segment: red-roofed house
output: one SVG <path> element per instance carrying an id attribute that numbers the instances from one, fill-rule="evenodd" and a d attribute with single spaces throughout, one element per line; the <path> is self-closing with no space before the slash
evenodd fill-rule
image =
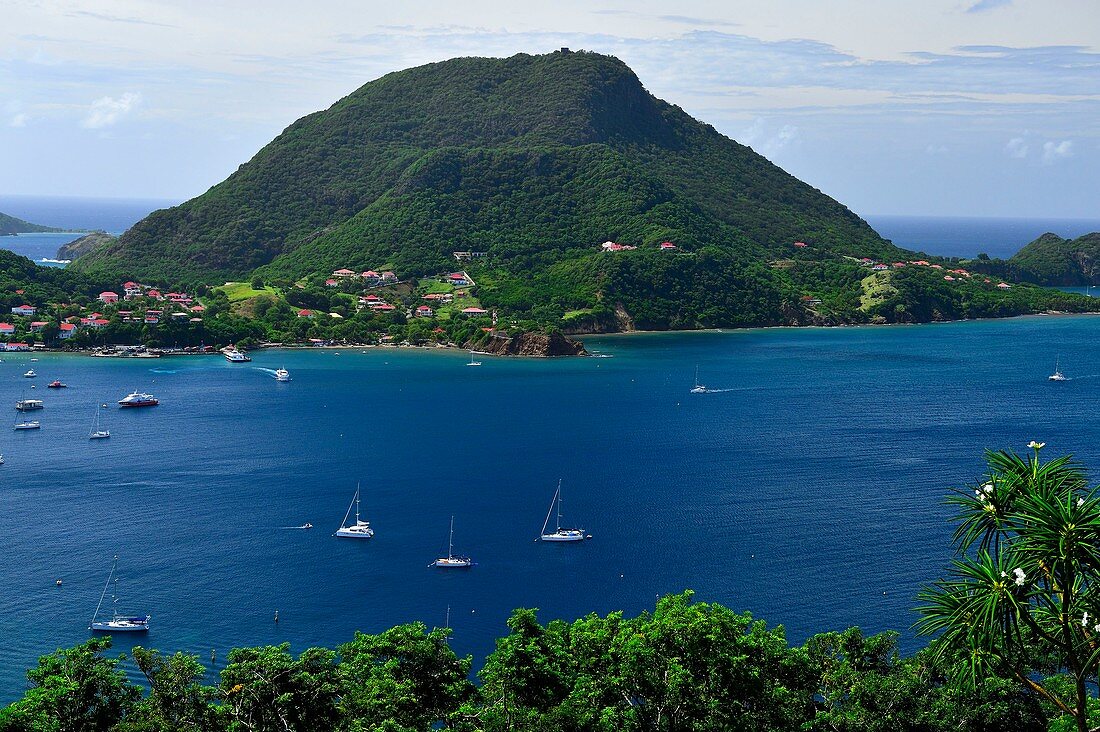
<path id="1" fill-rule="evenodd" d="M 37 321 L 30 323 L 29 330 L 31 332 L 41 332 L 45 328 L 48 323 L 44 321 Z"/>
<path id="2" fill-rule="evenodd" d="M 35 315 L 37 311 L 36 307 L 25 304 L 11 308 L 11 313 L 16 315 L 31 316 Z"/>
<path id="3" fill-rule="evenodd" d="M 331 278 L 326 280 L 325 285 L 328 287 L 335 287 L 339 285 L 339 281 Z"/>
<path id="4" fill-rule="evenodd" d="M 659 249 L 662 251 L 668 251 L 677 249 L 676 245 L 670 242 L 666 242 L 659 243 Z"/>
<path id="5" fill-rule="evenodd" d="M 302 318 L 312 318 L 314 315 L 313 311 L 306 309 L 298 310 L 297 317 Z"/>
<path id="6" fill-rule="evenodd" d="M 794 242 L 793 246 L 797 248 L 805 248 L 808 246 L 807 243 L 799 241 L 800 242 Z"/>
<path id="7" fill-rule="evenodd" d="M 10 342 L 5 345 L 5 350 L 10 351 L 27 351 L 31 350 L 29 344 L 21 342 Z"/>
<path id="8" fill-rule="evenodd" d="M 196 304 L 190 308 L 191 312 L 200 313 L 205 311 L 205 307 L 200 304 Z"/>
<path id="9" fill-rule="evenodd" d="M 381 278 L 381 275 L 379 273 L 372 270 L 365 271 L 360 275 L 364 279 L 369 279 L 376 280 Z"/>
<path id="10" fill-rule="evenodd" d="M 381 273 L 381 279 L 385 282 L 396 282 L 398 279 L 395 273 L 391 271 L 385 271 Z"/>
<path id="11" fill-rule="evenodd" d="M 433 312 L 432 308 L 426 305 L 421 305 L 416 308 L 415 313 L 415 317 L 432 317 L 434 313 Z"/>
<path id="12" fill-rule="evenodd" d="M 997 288 L 1006 290 L 1011 288 L 1011 285 L 1008 284 L 1003 282 L 1000 282 L 997 286 Z"/>
<path id="13" fill-rule="evenodd" d="M 12 324 L 4 323 L 0 323 L 0 334 L 7 335 L 14 334 L 15 330 L 15 326 Z"/>
<path id="14" fill-rule="evenodd" d="M 25 290 L 23 289 L 16 289 L 14 294 L 21 295 L 25 294 Z"/>
<path id="15" fill-rule="evenodd" d="M 59 339 L 67 339 L 73 336 L 77 330 L 77 325 L 70 323 L 62 323 L 60 326 Z"/>
<path id="16" fill-rule="evenodd" d="M 159 299 L 163 298 L 161 294 L 158 290 L 153 289 L 149 289 L 145 294 L 149 297 Z"/>
<path id="17" fill-rule="evenodd" d="M 873 271 L 883 271 L 889 269 L 887 265 L 880 263 L 879 264 L 875 264 L 872 268 Z"/>
<path id="18" fill-rule="evenodd" d="M 943 279 L 946 281 L 955 281 L 956 278 L 953 277 L 949 275 L 945 275 Z"/>
<path id="19" fill-rule="evenodd" d="M 354 276 L 355 275 L 354 271 L 344 268 L 333 271 L 333 276 L 338 278 L 342 278 Z"/>
<path id="20" fill-rule="evenodd" d="M 395 310 L 395 306 L 387 303 L 379 303 L 371 306 L 372 310 L 387 312 Z"/>
<path id="21" fill-rule="evenodd" d="M 901 268 L 906 266 L 906 262 L 895 262 L 891 265 L 895 268 Z"/>
<path id="22" fill-rule="evenodd" d="M 109 291 L 99 293 L 98 299 L 105 304 L 117 303 L 119 299 L 119 295 L 117 293 Z"/>
<path id="23" fill-rule="evenodd" d="M 470 307 L 462 309 L 461 313 L 467 316 L 475 316 L 486 315 L 488 311 L 484 309 L 476 307 Z"/>

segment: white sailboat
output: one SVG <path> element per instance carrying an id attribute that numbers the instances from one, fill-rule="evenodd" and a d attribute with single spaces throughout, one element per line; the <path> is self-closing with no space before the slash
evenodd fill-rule
<path id="1" fill-rule="evenodd" d="M 559 483 L 540 533 L 540 540 L 547 542 L 572 542 L 581 541 L 590 537 L 585 535 L 584 530 L 580 528 L 563 528 L 561 524 L 561 479 Z M 554 532 L 548 533 L 547 529 L 551 515 L 555 512 L 556 507 L 556 526 Z"/>
<path id="2" fill-rule="evenodd" d="M 370 526 L 369 521 L 361 521 L 359 508 L 360 498 L 360 487 L 357 483 L 357 487 L 352 503 L 350 504 L 340 527 L 334 535 L 339 537 L 369 539 L 374 536 L 374 531 Z M 355 524 L 348 526 L 347 521 L 353 506 L 355 510 Z"/>
<path id="3" fill-rule="evenodd" d="M 107 590 L 113 582 L 118 582 L 114 578 L 119 556 L 115 555 L 112 569 L 90 624 L 89 629 L 93 631 L 108 632 L 144 632 L 149 630 L 150 615 L 140 616 L 126 616 L 119 613 L 117 607 L 117 594 L 112 593 L 112 616 L 110 620 L 98 621 L 98 615 Z"/>
<path id="4" fill-rule="evenodd" d="M 472 349 L 470 352 L 470 361 L 465 365 L 470 366 L 481 366 L 483 362 L 474 360 L 474 352 Z"/>
<path id="5" fill-rule="evenodd" d="M 471 558 L 467 556 L 455 556 L 453 552 L 453 532 L 454 518 L 452 515 L 450 525 L 450 530 L 448 546 L 448 552 L 446 557 L 438 558 L 429 566 L 444 568 L 467 568 L 471 567 L 473 563 Z"/>
<path id="6" fill-rule="evenodd" d="M 699 370 L 697 365 L 696 367 L 695 374 L 695 379 L 694 384 L 689 393 L 707 393 L 708 391 L 707 387 L 699 382 L 698 374 Z"/>
<path id="7" fill-rule="evenodd" d="M 1048 377 L 1048 380 L 1055 381 L 1068 381 L 1067 377 L 1060 371 L 1060 358 L 1056 360 L 1056 367 L 1054 373 Z"/>
<path id="8" fill-rule="evenodd" d="M 95 415 L 92 428 L 88 439 L 102 439 L 110 437 L 110 431 L 100 428 L 100 407 L 95 408 Z"/>

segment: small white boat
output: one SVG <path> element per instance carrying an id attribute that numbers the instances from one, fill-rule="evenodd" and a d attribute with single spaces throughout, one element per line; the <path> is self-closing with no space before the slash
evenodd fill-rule
<path id="1" fill-rule="evenodd" d="M 450 525 L 450 530 L 448 546 L 448 553 L 446 557 L 437 558 L 430 566 L 441 568 L 468 568 L 472 566 L 473 562 L 471 558 L 467 556 L 455 556 L 453 553 L 453 528 L 454 520 L 452 515 Z"/>
<path id="2" fill-rule="evenodd" d="M 708 391 L 707 387 L 699 382 L 698 373 L 698 367 L 697 365 L 695 375 L 695 381 L 693 386 L 690 390 L 690 393 L 707 393 Z"/>
<path id="3" fill-rule="evenodd" d="M 1061 372 L 1059 367 L 1060 365 L 1059 360 L 1061 359 L 1056 359 L 1056 367 L 1054 373 L 1048 377 L 1048 380 L 1053 381 L 1068 381 L 1067 377 Z"/>
<path id="4" fill-rule="evenodd" d="M 582 528 L 563 528 L 561 524 L 561 479 L 559 483 L 540 533 L 540 540 L 546 542 L 574 542 L 581 541 L 587 538 Z M 556 529 L 548 534 L 547 529 L 551 515 L 555 510 L 555 506 L 557 510 L 556 517 Z"/>
<path id="5" fill-rule="evenodd" d="M 275 371 L 275 379 L 280 382 L 288 382 L 291 380 L 289 372 L 284 368 L 280 368 Z"/>
<path id="6" fill-rule="evenodd" d="M 349 538 L 369 539 L 374 536 L 374 531 L 370 526 L 370 522 L 360 520 L 360 513 L 359 509 L 360 497 L 360 488 L 358 484 L 352 503 L 349 507 L 341 524 L 341 527 L 336 531 L 335 536 Z M 352 525 L 347 525 L 347 521 L 350 515 L 353 505 L 355 510 L 355 523 Z"/>
<path id="7" fill-rule="evenodd" d="M 0 465 L 3 465 L 4 463 L 4 459 L 2 454 L 0 454 Z"/>
<path id="8" fill-rule="evenodd" d="M 40 423 L 37 421 L 25 421 L 18 422 L 13 426 L 13 430 L 35 430 L 40 429 Z"/>
<path id="9" fill-rule="evenodd" d="M 102 439 L 110 437 L 110 431 L 100 428 L 100 416 L 101 408 L 97 407 L 95 410 L 95 415 L 92 428 L 88 439 Z"/>
<path id="10" fill-rule="evenodd" d="M 33 378 L 37 377 L 37 375 L 33 369 L 26 371 L 23 376 L 27 378 Z"/>
<path id="11" fill-rule="evenodd" d="M 470 354 L 470 361 L 465 365 L 470 366 L 481 366 L 483 362 L 474 360 L 474 353 L 471 349 Z"/>
<path id="12" fill-rule="evenodd" d="M 115 555 L 112 569 L 90 624 L 89 629 L 93 631 L 104 632 L 144 632 L 149 630 L 150 616 L 127 616 L 120 613 L 117 608 L 117 594 L 112 592 L 112 617 L 108 620 L 98 621 L 98 615 L 107 590 L 114 583 L 117 588 L 117 581 L 114 576 L 119 556 Z"/>
<path id="13" fill-rule="evenodd" d="M 32 399 L 21 399 L 16 402 L 16 409 L 21 412 L 39 410 L 44 408 L 44 403 L 42 400 Z"/>

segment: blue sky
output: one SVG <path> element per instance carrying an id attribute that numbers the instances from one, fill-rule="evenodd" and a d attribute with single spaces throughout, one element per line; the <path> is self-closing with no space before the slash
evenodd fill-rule
<path id="1" fill-rule="evenodd" d="M 383 73 L 454 56 L 549 52 L 563 45 L 615 54 L 632 66 L 648 89 L 752 148 L 862 214 L 1098 217 L 1100 208 L 1100 5 L 1092 0 L 927 0 L 923 2 L 834 0 L 628 2 L 563 0 L 552 4 L 479 0 L 390 3 L 334 1 L 240 0 L 222 4 L 204 0 L 0 0 L 0 193 L 189 199 L 220 181 L 299 116 L 321 109 Z"/>

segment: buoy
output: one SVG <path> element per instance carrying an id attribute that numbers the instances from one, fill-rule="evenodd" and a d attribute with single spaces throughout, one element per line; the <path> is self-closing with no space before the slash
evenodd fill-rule
<path id="1" fill-rule="evenodd" d="M 62 585 L 62 581 L 59 577 L 59 579 L 57 579 L 55 583 L 57 586 L 61 586 Z"/>
<path id="2" fill-rule="evenodd" d="M 274 613 L 274 622 L 277 623 L 279 622 L 279 611 L 276 609 Z"/>

